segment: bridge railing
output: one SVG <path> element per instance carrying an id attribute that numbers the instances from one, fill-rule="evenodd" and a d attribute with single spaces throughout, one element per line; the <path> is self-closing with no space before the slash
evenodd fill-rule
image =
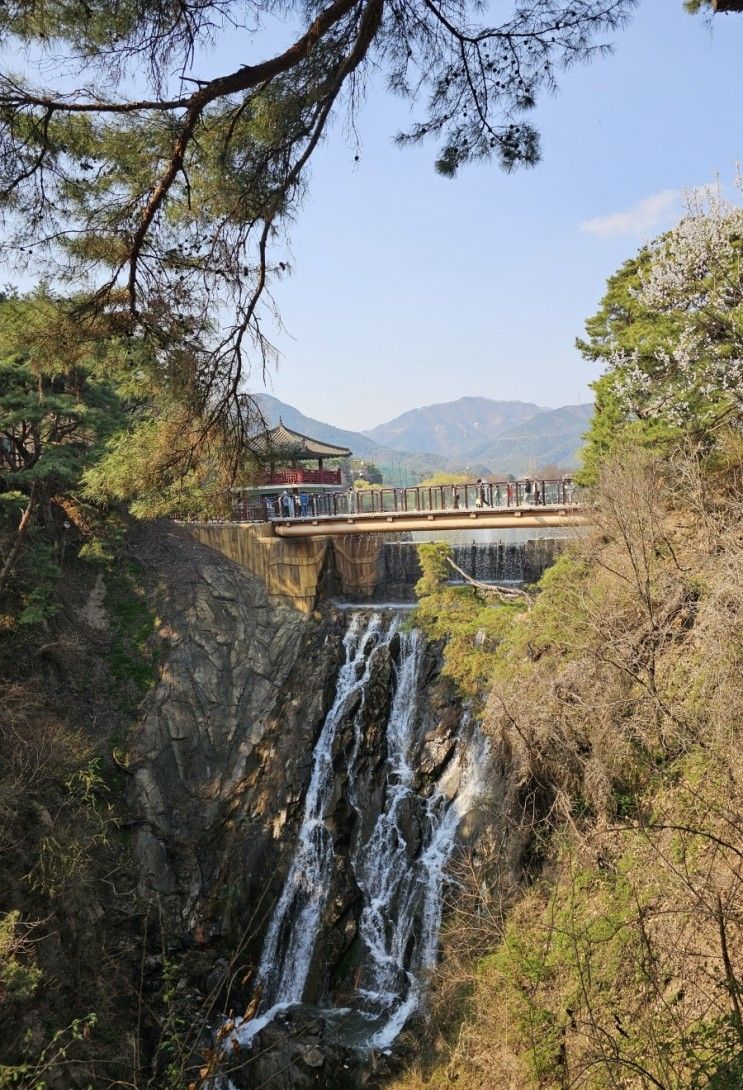
<path id="1" fill-rule="evenodd" d="M 235 504 L 235 518 L 240 521 L 267 521 L 273 519 L 330 517 L 344 515 L 434 512 L 481 508 L 501 509 L 538 506 L 566 506 L 577 502 L 577 491 L 571 478 L 556 480 L 531 480 L 402 487 L 384 487 L 317 493 L 305 490 L 296 494 L 287 492 L 290 500 L 289 510 L 281 507 L 280 496 L 266 497 L 259 503 L 240 500 Z"/>

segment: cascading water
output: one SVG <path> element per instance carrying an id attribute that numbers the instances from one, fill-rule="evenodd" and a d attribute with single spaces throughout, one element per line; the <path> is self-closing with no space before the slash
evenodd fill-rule
<path id="1" fill-rule="evenodd" d="M 360 615 L 353 617 L 344 640 L 345 660 L 338 677 L 335 700 L 327 716 L 315 748 L 312 770 L 297 847 L 285 885 L 270 922 L 258 971 L 258 977 L 263 987 L 264 1004 L 285 1006 L 302 1000 L 317 930 L 327 894 L 334 853 L 332 837 L 324 822 L 326 807 L 334 785 L 332 750 L 336 735 L 350 701 L 358 691 L 363 695 L 370 674 L 374 651 L 379 645 L 382 617 L 378 614 L 372 616 L 364 628 Z M 361 703 L 355 717 L 360 715 Z"/>
<path id="2" fill-rule="evenodd" d="M 320 1006 L 320 1014 L 335 1025 L 348 1046 L 363 1050 L 388 1048 L 421 1002 L 426 975 L 435 964 L 442 909 L 445 870 L 454 848 L 458 826 L 480 793 L 485 746 L 465 714 L 448 758 L 433 782 L 416 774 L 416 763 L 424 742 L 420 709 L 425 642 L 420 632 L 402 630 L 400 615 L 353 613 L 344 641 L 345 660 L 339 672 L 334 699 L 317 741 L 295 854 L 267 930 L 258 971 L 263 996 L 257 1018 L 237 1022 L 232 1036 L 240 1045 L 249 1046 L 257 1032 L 288 1006 L 314 998 L 306 994 L 315 947 L 321 930 L 336 858 L 336 845 L 327 819 L 337 789 L 338 759 L 343 763 L 348 802 L 357 815 L 349 859 L 360 903 L 356 927 L 359 957 L 352 995 L 344 994 L 342 1007 Z M 390 656 L 392 693 L 383 736 L 384 769 L 381 789 L 368 793 L 358 770 L 366 703 L 377 659 L 385 653 Z M 377 812 L 366 812 L 374 798 Z"/>
<path id="3" fill-rule="evenodd" d="M 521 543 L 509 543 L 499 542 L 478 544 L 474 542 L 469 545 L 454 545 L 453 550 L 453 559 L 457 565 L 478 581 L 497 583 L 522 582 L 525 576 L 524 549 Z"/>
<path id="4" fill-rule="evenodd" d="M 566 539 L 559 536 L 559 530 L 552 530 L 549 537 L 532 536 L 524 540 L 476 540 L 451 542 L 454 562 L 471 577 L 485 583 L 529 583 L 537 581 L 548 567 L 553 564 L 562 550 Z M 415 600 L 414 588 L 421 574 L 416 542 L 385 542 L 382 552 L 381 580 L 376 595 L 382 600 Z M 451 583 L 462 582 L 462 578 L 452 571 Z"/>

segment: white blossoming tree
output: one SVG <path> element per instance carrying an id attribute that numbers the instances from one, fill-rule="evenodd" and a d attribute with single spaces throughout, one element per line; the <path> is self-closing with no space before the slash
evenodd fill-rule
<path id="1" fill-rule="evenodd" d="M 743 208 L 726 198 L 719 185 L 686 194 L 685 213 L 676 226 L 647 246 L 610 279 L 599 312 L 586 322 L 588 338 L 577 343 L 586 358 L 607 363 L 605 374 L 594 384 L 597 401 L 597 418 L 587 440 L 586 463 L 588 469 L 609 450 L 618 435 L 633 432 L 643 441 L 656 442 L 686 434 L 709 443 L 720 426 L 743 422 Z M 743 179 L 736 177 L 736 190 L 743 194 Z"/>

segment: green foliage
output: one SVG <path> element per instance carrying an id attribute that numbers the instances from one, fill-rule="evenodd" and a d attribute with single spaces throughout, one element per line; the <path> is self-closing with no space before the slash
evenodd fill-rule
<path id="1" fill-rule="evenodd" d="M 683 991 L 670 992 L 664 968 L 654 957 L 651 935 L 642 922 L 652 917 L 654 889 L 635 877 L 638 859 L 630 850 L 608 873 L 580 865 L 576 843 L 567 843 L 563 850 L 559 883 L 537 888 L 522 900 L 506 927 L 496 951 L 479 963 L 480 993 L 490 994 L 506 1018 L 510 1044 L 523 1070 L 526 1087 L 562 1087 L 569 1071 L 576 1085 L 592 1090 L 617 1085 L 661 1087 L 665 1090 L 733 1090 L 738 1086 L 743 1062 L 742 1043 L 729 1013 L 704 1016 L 685 1029 L 680 1028 Z M 641 1081 L 614 1082 L 634 1072 Z M 665 984 L 664 1003 L 656 1001 Z"/>
<path id="2" fill-rule="evenodd" d="M 602 461 L 611 456 L 621 443 L 647 446 L 662 454 L 689 437 L 702 450 L 714 449 L 722 425 L 740 426 L 743 415 L 743 373 L 739 364 L 743 345 L 743 278 L 741 271 L 743 208 L 728 201 L 718 187 L 703 196 L 688 195 L 685 214 L 676 226 L 643 249 L 610 278 L 598 312 L 586 321 L 587 339 L 578 339 L 577 346 L 588 360 L 605 364 L 606 372 L 595 382 L 596 409 L 583 453 L 582 484 L 595 484 Z M 743 192 L 743 179 L 736 179 L 737 189 Z"/>
<path id="3" fill-rule="evenodd" d="M 125 710 L 134 711 L 156 680 L 158 660 L 157 650 L 152 639 L 157 623 L 157 619 L 138 583 L 136 568 L 129 566 L 107 574 L 105 603 L 112 620 L 113 638 L 108 658 L 115 698 L 121 702 Z"/>
<path id="4" fill-rule="evenodd" d="M 32 547 L 26 550 L 18 569 L 19 577 L 17 588 L 20 610 L 16 619 L 20 625 L 37 625 L 45 622 L 58 612 L 59 606 L 55 599 L 55 591 L 61 572 L 58 548 L 46 539 L 36 527 L 30 534 Z"/>
<path id="5" fill-rule="evenodd" d="M 84 1017 L 75 1019 L 62 1029 L 56 1031 L 39 1053 L 25 1062 L 13 1065 L 0 1065 L 0 1090 L 50 1090 L 59 1085 L 59 1077 L 64 1068 L 69 1068 L 74 1062 L 73 1055 L 77 1046 L 86 1043 L 98 1021 L 98 1016 L 93 1012 Z"/>
<path id="6" fill-rule="evenodd" d="M 595 410 L 581 452 L 581 470 L 576 479 L 580 485 L 595 485 L 601 464 L 615 454 L 622 443 L 660 447 L 678 438 L 679 430 L 655 416 L 640 419 L 628 409 L 623 387 L 628 365 L 621 361 L 626 357 L 637 361 L 640 368 L 651 368 L 657 351 L 679 331 L 678 323 L 642 303 L 638 297 L 642 275 L 648 272 L 650 253 L 644 248 L 636 257 L 627 261 L 607 280 L 607 288 L 596 313 L 585 321 L 587 339 L 577 338 L 577 347 L 588 361 L 605 365 L 606 371 L 591 385 L 595 395 Z"/>
<path id="7" fill-rule="evenodd" d="M 69 519 L 66 505 L 79 499 L 84 471 L 100 456 L 107 440 L 124 425 L 124 412 L 113 383 L 127 356 L 127 348 L 100 327 L 86 330 L 74 317 L 71 303 L 52 296 L 42 289 L 33 295 L 5 297 L 0 303 L 0 539 L 6 562 L 2 580 L 11 582 L 17 601 L 17 617 L 21 623 L 34 624 L 45 621 L 54 611 L 53 593 L 59 573 Z"/>
<path id="8" fill-rule="evenodd" d="M 417 546 L 422 575 L 415 588 L 418 601 L 414 620 L 430 639 L 443 641 L 444 673 L 453 679 L 465 695 L 482 699 L 495 674 L 502 644 L 514 620 L 523 614 L 524 606 L 520 603 L 493 604 L 483 599 L 474 588 L 446 585 L 453 572 L 447 561 L 452 555 L 451 546 L 439 543 L 430 543 Z"/>
<path id="9" fill-rule="evenodd" d="M 451 576 L 452 570 L 447 561 L 453 557 L 453 551 L 451 547 L 444 543 L 435 542 L 418 545 L 418 556 L 421 569 L 421 578 L 415 588 L 416 595 L 419 599 L 436 593 L 442 589 L 443 585 Z"/>
<path id="10" fill-rule="evenodd" d="M 0 1005 L 31 997 L 41 981 L 41 971 L 35 963 L 21 926 L 20 912 L 12 911 L 0 915 Z"/>
<path id="11" fill-rule="evenodd" d="M 472 479 L 464 472 L 458 473 L 440 471 L 433 474 L 429 477 L 420 481 L 420 487 L 429 487 L 462 484 Z"/>
<path id="12" fill-rule="evenodd" d="M 84 478 L 84 494 L 89 500 L 99 503 L 125 503 L 133 515 L 142 518 L 173 517 L 214 517 L 228 512 L 228 489 L 232 475 L 223 460 L 218 437 L 205 434 L 186 408 L 161 398 L 159 402 L 148 404 L 132 417 L 129 428 L 111 439 L 101 458 L 87 469 Z M 249 474 L 249 466 L 246 462 L 242 472 Z"/>

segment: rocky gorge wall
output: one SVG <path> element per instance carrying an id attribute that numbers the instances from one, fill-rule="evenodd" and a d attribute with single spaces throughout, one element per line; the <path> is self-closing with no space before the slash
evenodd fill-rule
<path id="1" fill-rule="evenodd" d="M 129 775 L 128 798 L 132 816 L 133 850 L 141 868 L 144 885 L 165 904 L 172 928 L 202 937 L 240 928 L 240 905 L 251 902 L 256 889 L 280 862 L 284 831 L 304 790 L 314 736 L 323 718 L 340 652 L 344 618 L 339 614 L 326 614 L 321 621 L 270 599 L 261 579 L 175 530 L 167 542 L 169 574 L 158 598 L 160 679 L 144 705 L 142 719 L 129 741 L 126 764 Z M 162 558 L 142 558 L 161 569 Z"/>

